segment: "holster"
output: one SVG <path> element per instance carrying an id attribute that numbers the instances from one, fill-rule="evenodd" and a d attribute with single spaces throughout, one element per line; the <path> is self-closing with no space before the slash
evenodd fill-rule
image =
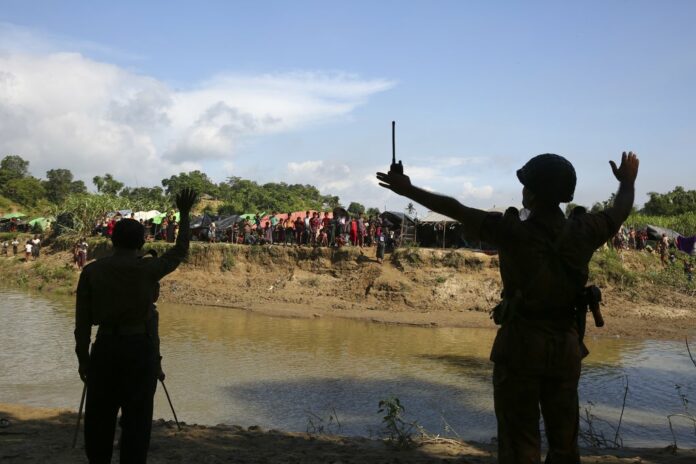
<path id="1" fill-rule="evenodd" d="M 581 343 L 583 341 L 586 329 L 586 317 L 588 310 L 592 313 L 594 321 L 596 327 L 604 327 L 604 322 L 599 305 L 602 300 L 601 290 L 596 286 L 592 285 L 584 288 L 581 292 L 576 304 L 576 321 L 578 326 L 578 330 Z"/>

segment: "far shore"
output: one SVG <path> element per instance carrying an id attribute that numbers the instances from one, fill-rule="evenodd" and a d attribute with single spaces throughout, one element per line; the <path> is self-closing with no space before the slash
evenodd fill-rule
<path id="1" fill-rule="evenodd" d="M 350 247 L 340 249 L 193 243 L 188 261 L 162 280 L 161 302 L 231 308 L 273 316 L 300 318 L 335 317 L 379 323 L 431 327 L 458 327 L 496 329 L 488 313 L 499 300 L 501 287 L 497 257 L 462 249 L 454 250 L 409 248 L 396 250 L 380 265 L 374 258 L 374 249 Z M 605 328 L 595 328 L 589 315 L 587 319 L 587 336 L 679 340 L 696 335 L 696 293 L 664 284 L 652 276 L 660 262 L 657 257 L 628 252 L 619 259 L 606 251 L 594 256 L 592 268 L 594 281 L 602 287 Z M 5 286 L 73 297 L 79 272 L 72 266 L 70 253 L 55 245 L 43 249 L 39 260 L 26 262 L 18 258 L 0 258 L 0 275 Z M 110 253 L 110 246 L 105 239 L 94 239 L 90 247 L 92 260 Z M 156 242 L 145 246 L 164 252 L 170 244 Z"/>

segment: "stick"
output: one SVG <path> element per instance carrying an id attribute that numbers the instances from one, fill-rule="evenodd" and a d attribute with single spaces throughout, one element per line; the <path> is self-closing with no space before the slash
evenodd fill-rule
<path id="1" fill-rule="evenodd" d="M 78 417 L 75 430 L 72 446 L 73 450 L 76 446 L 79 432 L 82 413 L 87 389 L 87 385 L 85 381 L 83 388 L 78 414 Z"/>
<path id="2" fill-rule="evenodd" d="M 176 423 L 179 431 L 181 431 L 181 427 L 178 421 L 177 416 L 172 403 L 171 399 L 165 384 L 164 383 L 162 380 L 160 381 L 164 389 L 167 398 L 174 417 Z"/>

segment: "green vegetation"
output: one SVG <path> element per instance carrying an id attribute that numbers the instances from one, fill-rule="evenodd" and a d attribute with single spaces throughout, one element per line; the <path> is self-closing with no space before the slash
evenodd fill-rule
<path id="1" fill-rule="evenodd" d="M 405 408 L 397 397 L 391 397 L 378 402 L 378 413 L 383 414 L 382 422 L 384 429 L 384 433 L 389 443 L 393 446 L 400 449 L 408 448 L 414 445 L 413 436 L 413 431 L 417 426 L 417 421 L 407 422 L 402 418 L 405 412 Z"/>
<path id="2" fill-rule="evenodd" d="M 633 226 L 641 228 L 650 225 L 671 229 L 685 236 L 691 236 L 696 235 L 696 208 L 692 212 L 688 212 L 676 215 L 666 216 L 647 215 L 640 213 L 635 213 L 630 215 L 626 222 L 627 225 Z"/>
<path id="3" fill-rule="evenodd" d="M 610 286 L 633 294 L 641 288 L 641 284 L 650 284 L 675 290 L 688 295 L 696 295 L 696 282 L 688 282 L 683 269 L 683 261 L 693 259 L 684 253 L 678 251 L 676 263 L 663 266 L 658 255 L 645 252 L 626 251 L 619 253 L 612 249 L 604 249 L 596 251 L 590 263 L 590 280 L 601 287 Z"/>

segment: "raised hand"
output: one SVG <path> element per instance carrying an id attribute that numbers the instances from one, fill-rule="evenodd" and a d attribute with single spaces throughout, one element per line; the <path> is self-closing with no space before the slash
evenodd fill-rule
<path id="1" fill-rule="evenodd" d="M 620 165 L 618 169 L 614 161 L 609 161 L 612 169 L 613 173 L 619 182 L 624 183 L 632 184 L 634 183 L 638 173 L 639 161 L 636 155 L 632 152 L 623 152 Z"/>
<path id="2" fill-rule="evenodd" d="M 197 199 L 197 192 L 190 188 L 184 188 L 177 194 L 175 199 L 176 205 L 180 212 L 188 214 L 193 206 Z"/>
<path id="3" fill-rule="evenodd" d="M 389 189 L 400 195 L 406 195 L 412 187 L 410 179 L 408 176 L 390 170 L 387 174 L 379 172 L 375 175 L 380 182 L 379 185 Z"/>

